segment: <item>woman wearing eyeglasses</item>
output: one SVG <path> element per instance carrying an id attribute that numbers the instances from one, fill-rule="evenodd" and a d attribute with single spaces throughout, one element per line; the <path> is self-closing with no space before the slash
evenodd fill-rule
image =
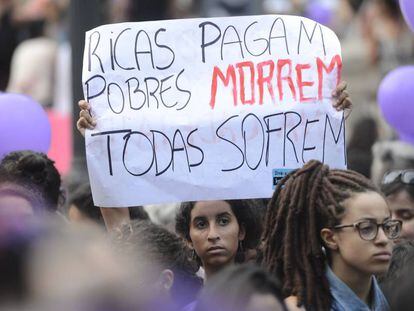
<path id="1" fill-rule="evenodd" d="M 386 272 L 390 263 L 393 244 L 392 240 L 399 237 L 401 230 L 401 221 L 392 219 L 387 203 L 380 193 L 366 177 L 349 170 L 334 170 L 314 159 L 286 176 L 278 185 L 268 208 L 264 236 L 264 265 L 270 272 L 275 274 L 283 283 L 283 292 L 289 304 L 309 310 L 389 310 L 388 304 L 377 284 L 375 276 Z"/>
<path id="2" fill-rule="evenodd" d="M 414 241 L 414 169 L 409 169 L 405 170 L 393 170 L 386 173 L 383 178 L 382 182 L 381 189 L 385 195 L 391 210 L 393 217 L 402 221 L 403 225 L 401 235 L 401 240 L 409 240 Z"/>

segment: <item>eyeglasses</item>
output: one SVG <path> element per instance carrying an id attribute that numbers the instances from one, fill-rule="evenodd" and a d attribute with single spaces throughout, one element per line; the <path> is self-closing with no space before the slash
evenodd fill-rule
<path id="1" fill-rule="evenodd" d="M 382 183 L 384 185 L 393 183 L 397 181 L 400 181 L 401 183 L 410 185 L 414 185 L 414 170 L 412 169 L 409 169 L 405 170 L 393 170 L 388 172 L 383 176 Z"/>
<path id="2" fill-rule="evenodd" d="M 396 239 L 400 236 L 402 227 L 402 221 L 398 220 L 388 220 L 384 222 L 379 224 L 373 221 L 367 220 L 362 221 L 348 225 L 339 225 L 332 228 L 335 229 L 340 229 L 348 227 L 353 227 L 357 229 L 360 237 L 364 240 L 369 241 L 375 240 L 378 233 L 379 227 L 383 227 L 382 228 L 387 238 L 392 240 Z"/>

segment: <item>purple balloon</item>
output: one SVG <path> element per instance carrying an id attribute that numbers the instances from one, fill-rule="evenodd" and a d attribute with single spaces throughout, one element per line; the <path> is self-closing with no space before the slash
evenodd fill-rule
<path id="1" fill-rule="evenodd" d="M 414 146 L 414 136 L 406 135 L 403 133 L 399 133 L 399 140 L 403 141 L 410 144 Z"/>
<path id="2" fill-rule="evenodd" d="M 305 16 L 319 23 L 327 26 L 331 24 L 332 18 L 332 10 L 328 7 L 318 2 L 312 2 L 310 3 L 309 3 L 305 11 Z"/>
<path id="3" fill-rule="evenodd" d="M 402 66 L 392 71 L 385 76 L 380 85 L 378 90 L 377 99 L 384 117 L 389 124 L 398 132 L 401 139 L 405 141 L 413 143 L 414 141 L 414 66 Z"/>
<path id="4" fill-rule="evenodd" d="M 403 15 L 408 25 L 411 29 L 413 32 L 414 30 L 414 1 L 412 0 L 400 0 L 400 7 Z"/>
<path id="5" fill-rule="evenodd" d="M 41 105 L 29 97 L 20 94 L 0 93 L 0 159 L 8 153 L 13 151 L 26 150 L 30 150 L 47 153 L 50 147 L 51 135 L 51 127 L 46 113 Z"/>

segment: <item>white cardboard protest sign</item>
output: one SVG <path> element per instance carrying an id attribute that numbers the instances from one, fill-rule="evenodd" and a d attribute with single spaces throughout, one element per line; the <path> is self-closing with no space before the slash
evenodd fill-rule
<path id="1" fill-rule="evenodd" d="M 310 159 L 317 159 L 337 168 L 346 168 L 344 115 L 332 108 L 332 92 L 339 81 L 342 66 L 340 44 L 335 34 L 325 27 L 304 17 L 267 15 L 260 16 L 175 20 L 105 25 L 86 32 L 83 71 L 83 84 L 85 99 L 91 103 L 91 112 L 98 122 L 95 130 L 86 132 L 86 147 L 88 168 L 95 205 L 106 207 L 122 207 L 142 204 L 201 200 L 271 197 L 276 180 L 287 170 L 300 167 Z"/>

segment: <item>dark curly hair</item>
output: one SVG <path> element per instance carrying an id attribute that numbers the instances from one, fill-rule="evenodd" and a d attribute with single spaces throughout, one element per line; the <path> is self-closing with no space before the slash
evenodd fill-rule
<path id="1" fill-rule="evenodd" d="M 59 204 L 64 197 L 63 193 L 61 190 L 61 178 L 59 173 L 54 165 L 54 161 L 48 158 L 45 154 L 28 150 L 23 151 L 11 152 L 2 159 L 0 165 L 1 169 L 8 174 L 14 176 L 22 181 L 29 181 L 37 186 L 48 204 L 48 209 L 55 212 Z"/>
<path id="2" fill-rule="evenodd" d="M 242 242 L 242 246 L 243 250 L 252 249 L 256 249 L 259 244 L 263 225 L 260 205 L 257 200 L 222 200 L 229 204 L 236 218 L 239 225 L 244 227 L 246 233 L 245 238 Z M 197 202 L 192 201 L 182 203 L 179 210 L 176 215 L 176 224 L 175 228 L 177 233 L 183 238 L 188 241 L 191 241 L 190 234 L 191 212 Z M 236 262 L 244 262 L 244 254 L 239 254 L 236 257 Z"/>
<path id="3" fill-rule="evenodd" d="M 122 226 L 119 230 L 120 235 L 114 238 L 114 242 L 119 251 L 130 257 L 137 256 L 139 262 L 140 256 L 144 256 L 162 269 L 169 269 L 173 271 L 174 275 L 174 282 L 171 291 L 172 299 L 181 307 L 183 307 L 196 299 L 196 295 L 202 286 L 202 279 L 197 276 L 196 273 L 199 267 L 196 262 L 192 260 L 189 249 L 181 238 L 175 234 L 162 227 L 145 220 L 135 220 L 129 225 Z"/>

